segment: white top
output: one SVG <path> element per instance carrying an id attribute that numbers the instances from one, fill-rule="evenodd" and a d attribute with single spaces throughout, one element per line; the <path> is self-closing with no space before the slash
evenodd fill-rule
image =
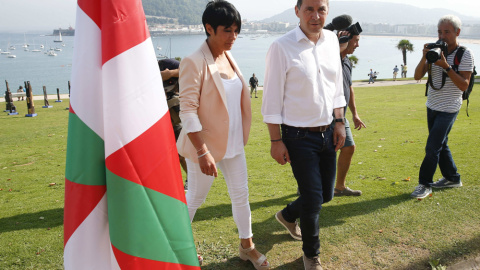
<path id="1" fill-rule="evenodd" d="M 243 85 L 239 77 L 235 74 L 234 78 L 230 79 L 222 79 L 223 84 L 226 94 L 227 108 L 229 119 L 229 129 L 228 136 L 227 147 L 224 159 L 228 158 L 232 158 L 244 152 L 242 120 L 241 107 L 241 97 Z"/>
<path id="2" fill-rule="evenodd" d="M 427 101 L 426 106 L 431 109 L 437 111 L 450 113 L 454 113 L 459 111 L 462 105 L 462 96 L 463 92 L 453 83 L 449 76 L 447 76 L 444 87 L 439 90 L 434 90 L 429 84 Z M 458 68 L 459 71 L 473 71 L 474 61 L 474 56 L 470 49 L 467 48 L 464 53 Z M 435 88 L 441 88 L 443 69 L 439 66 L 432 64 L 432 82 Z M 456 52 L 457 52 L 458 48 L 447 56 L 447 62 L 449 65 L 453 65 Z"/>
<path id="3" fill-rule="evenodd" d="M 316 44 L 309 40 L 298 25 L 297 28 L 287 33 L 272 44 L 267 54 L 262 110 L 264 122 L 272 124 L 284 124 L 299 127 L 311 127 L 328 125 L 333 121 L 333 108 L 342 108 L 346 106 L 343 87 L 343 78 L 338 39 L 332 31 L 322 30 L 322 35 Z"/>

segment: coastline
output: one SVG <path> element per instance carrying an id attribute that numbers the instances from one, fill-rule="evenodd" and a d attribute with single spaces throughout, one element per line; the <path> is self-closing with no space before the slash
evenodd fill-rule
<path id="1" fill-rule="evenodd" d="M 57 95 L 55 94 L 49 94 L 48 93 L 47 98 L 49 101 L 56 100 L 57 100 Z M 44 96 L 42 95 L 33 95 L 33 100 L 35 101 L 42 100 L 42 101 L 44 100 Z M 60 99 L 63 100 L 69 100 L 69 94 L 60 94 Z M 3 96 L 1 97 L 0 98 L 0 102 L 5 102 L 5 97 Z M 13 97 L 14 100 L 14 105 L 15 103 L 15 102 L 19 102 L 16 97 Z M 23 101 L 19 101 L 22 102 L 26 102 L 24 99 Z"/>

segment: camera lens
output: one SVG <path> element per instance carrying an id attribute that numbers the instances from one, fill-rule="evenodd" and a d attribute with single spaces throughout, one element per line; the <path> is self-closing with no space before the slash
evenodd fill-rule
<path id="1" fill-rule="evenodd" d="M 426 58 L 429 64 L 430 63 L 434 63 L 441 58 L 441 49 L 439 48 L 434 48 L 432 49 L 426 53 Z"/>

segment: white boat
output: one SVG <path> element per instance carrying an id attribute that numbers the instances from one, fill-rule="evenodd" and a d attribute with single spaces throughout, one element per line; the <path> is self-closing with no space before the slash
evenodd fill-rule
<path id="1" fill-rule="evenodd" d="M 56 42 L 63 42 L 61 32 L 59 29 L 59 38 L 53 41 Z"/>
<path id="2" fill-rule="evenodd" d="M 16 55 L 9 54 L 7 57 L 10 58 L 16 58 Z"/>
<path id="3" fill-rule="evenodd" d="M 62 51 L 62 49 L 60 48 L 55 48 L 54 51 Z"/>
<path id="4" fill-rule="evenodd" d="M 41 43 L 40 48 L 43 49 L 44 47 L 43 43 L 42 45 Z"/>
<path id="5" fill-rule="evenodd" d="M 9 45 L 9 50 L 14 50 L 17 48 L 13 45 L 11 45 L 10 47 Z"/>
<path id="6" fill-rule="evenodd" d="M 41 50 L 39 49 L 34 49 L 30 52 L 41 52 Z"/>
<path id="7" fill-rule="evenodd" d="M 65 43 L 62 43 L 62 46 L 65 47 Z"/>
<path id="8" fill-rule="evenodd" d="M 48 51 L 47 55 L 50 56 L 57 56 L 57 54 L 53 51 Z"/>
<path id="9" fill-rule="evenodd" d="M 28 44 L 26 42 L 26 37 L 24 32 L 24 44 L 22 46 L 23 48 L 27 48 L 28 46 Z"/>
<path id="10" fill-rule="evenodd" d="M 0 53 L 0 54 L 4 55 L 8 55 L 11 53 L 8 51 L 3 51 L 1 52 Z"/>

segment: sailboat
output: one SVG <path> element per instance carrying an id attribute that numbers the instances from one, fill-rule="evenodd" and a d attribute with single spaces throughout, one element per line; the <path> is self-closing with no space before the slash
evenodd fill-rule
<path id="1" fill-rule="evenodd" d="M 26 36 L 24 32 L 24 45 L 23 43 L 22 47 L 27 50 L 24 51 L 28 51 L 28 50 L 27 47 L 28 49 L 28 44 L 26 42 Z"/>
<path id="2" fill-rule="evenodd" d="M 34 45 L 34 49 L 30 51 L 33 52 L 41 52 L 41 50 L 36 48 L 37 44 L 35 42 L 35 40 L 33 41 Z M 42 50 L 43 49 L 43 45 L 41 45 Z"/>
<path id="3" fill-rule="evenodd" d="M 59 39 L 54 40 L 54 42 L 63 42 L 61 32 L 59 29 Z"/>
<path id="4" fill-rule="evenodd" d="M 9 48 L 8 47 L 10 47 L 10 43 L 9 43 L 7 49 L 5 51 L 1 51 L 0 54 L 4 55 L 8 55 L 11 54 L 9 50 L 8 52 Z"/>

